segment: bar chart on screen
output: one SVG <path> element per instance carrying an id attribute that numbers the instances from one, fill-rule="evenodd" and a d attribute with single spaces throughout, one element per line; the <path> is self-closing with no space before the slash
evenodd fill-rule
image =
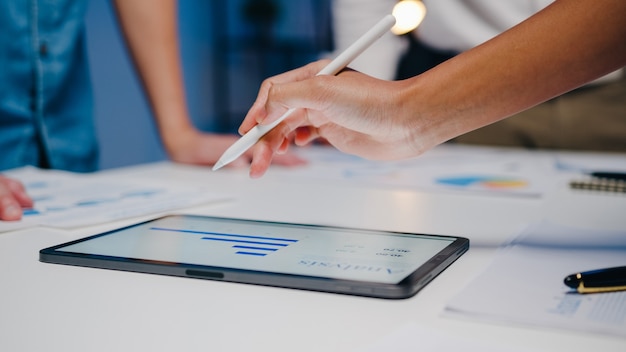
<path id="1" fill-rule="evenodd" d="M 257 256 L 265 256 L 286 247 L 299 241 L 299 239 L 260 236 L 240 234 L 200 231 L 196 230 L 156 227 L 151 227 L 150 230 L 157 231 L 165 231 L 199 235 L 199 238 L 205 241 L 212 241 L 218 243 L 225 243 L 230 245 L 236 255 Z"/>

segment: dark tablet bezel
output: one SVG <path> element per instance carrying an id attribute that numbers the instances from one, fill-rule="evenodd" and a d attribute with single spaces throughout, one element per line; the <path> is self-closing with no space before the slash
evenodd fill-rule
<path id="1" fill-rule="evenodd" d="M 40 250 L 40 262 L 144 273 L 242 283 L 354 295 L 379 298 L 396 299 L 408 298 L 414 295 L 469 249 L 469 240 L 463 237 L 371 230 L 330 226 L 287 223 L 192 215 L 169 215 L 165 217 L 179 216 L 279 226 L 293 226 L 307 228 L 336 229 L 342 231 L 352 231 L 382 235 L 415 235 L 444 238 L 454 240 L 449 245 L 432 257 L 404 279 L 396 284 L 360 281 L 270 272 L 180 263 L 79 253 L 60 251 L 61 248 L 107 235 L 130 228 L 140 226 L 163 218 L 154 219 L 57 245 Z"/>

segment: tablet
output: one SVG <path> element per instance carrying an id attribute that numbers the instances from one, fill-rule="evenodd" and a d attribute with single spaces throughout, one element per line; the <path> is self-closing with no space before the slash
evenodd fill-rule
<path id="1" fill-rule="evenodd" d="M 412 296 L 469 249 L 469 240 L 461 237 L 380 231 L 322 226 L 185 215 L 171 215 L 40 250 L 40 258 L 42 262 L 234 282 L 385 298 L 406 298 Z"/>

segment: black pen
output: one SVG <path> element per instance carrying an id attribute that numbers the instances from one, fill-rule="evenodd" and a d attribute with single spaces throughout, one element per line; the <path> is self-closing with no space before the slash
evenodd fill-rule
<path id="1" fill-rule="evenodd" d="M 626 290 L 626 266 L 620 266 L 622 267 L 617 267 L 601 269 L 577 273 L 567 276 L 564 280 L 565 285 L 577 290 L 580 293 L 591 293 L 608 292 Z"/>
<path id="2" fill-rule="evenodd" d="M 597 172 L 592 172 L 589 174 L 593 177 L 601 179 L 619 181 L 626 181 L 626 173 L 616 172 L 596 171 Z"/>

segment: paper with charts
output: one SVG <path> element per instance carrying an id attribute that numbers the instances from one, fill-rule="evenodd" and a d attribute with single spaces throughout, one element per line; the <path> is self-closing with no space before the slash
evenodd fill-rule
<path id="1" fill-rule="evenodd" d="M 568 275 L 584 271 L 626 265 L 626 230 L 609 231 L 573 228 L 547 223 L 541 223 L 532 226 L 508 246 L 502 249 L 487 269 L 447 304 L 445 315 L 493 321 L 566 329 L 626 337 L 626 291 L 589 294 L 580 294 L 564 285 L 563 280 Z"/>
<path id="2" fill-rule="evenodd" d="M 362 186 L 372 188 L 390 188 L 494 196 L 540 197 L 547 191 L 553 189 L 556 181 L 555 175 L 554 158 L 551 154 L 540 154 L 512 148 L 491 148 L 449 145 L 441 145 L 416 158 L 396 161 L 373 161 L 342 153 L 331 147 L 315 146 L 297 149 L 298 154 L 310 161 L 306 167 L 294 169 L 269 169 L 273 174 L 279 176 L 283 174 L 292 180 L 294 175 L 308 182 L 323 182 L 344 183 L 354 186 Z"/>
<path id="3" fill-rule="evenodd" d="M 611 154 L 592 152 L 581 152 L 538 150 L 506 147 L 494 147 L 454 144 L 442 144 L 415 158 L 392 161 L 373 161 L 340 152 L 332 147 L 318 145 L 295 149 L 298 154 L 310 162 L 305 168 L 271 168 L 270 172 L 279 177 L 284 174 L 293 183 L 295 178 L 303 180 L 309 185 L 313 182 L 327 182 L 372 188 L 388 188 L 443 193 L 449 193 L 488 196 L 508 196 L 537 198 L 563 187 L 569 187 L 570 181 L 587 177 L 588 172 L 596 171 L 626 172 L 626 154 L 617 153 Z"/>
<path id="4" fill-rule="evenodd" d="M 19 180 L 24 184 L 28 193 L 33 199 L 35 204 L 32 209 L 24 209 L 23 219 L 15 222 L 0 221 L 0 232 L 35 226 L 46 226 L 60 228 L 69 228 L 102 223 L 132 217 L 164 212 L 200 204 L 228 199 L 225 195 L 207 191 L 198 188 L 130 178 L 123 178 L 99 174 L 82 174 L 56 170 L 44 170 L 31 167 L 25 167 L 4 172 L 4 174 Z"/>

